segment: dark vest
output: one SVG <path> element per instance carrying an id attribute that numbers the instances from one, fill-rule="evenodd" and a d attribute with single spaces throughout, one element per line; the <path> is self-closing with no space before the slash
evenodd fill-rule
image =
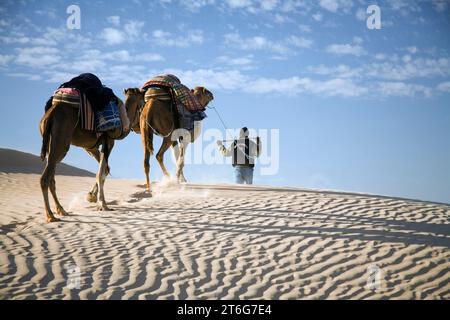
<path id="1" fill-rule="evenodd" d="M 244 139 L 235 140 L 232 145 L 233 153 L 232 159 L 232 163 L 233 167 L 240 165 L 238 166 L 254 167 L 254 163 L 251 162 L 249 157 L 250 153 L 250 139 L 246 138 Z"/>

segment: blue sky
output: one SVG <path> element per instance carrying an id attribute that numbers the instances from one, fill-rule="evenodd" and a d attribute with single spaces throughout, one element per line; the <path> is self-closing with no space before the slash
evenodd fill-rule
<path id="1" fill-rule="evenodd" d="M 215 105 L 230 128 L 280 129 L 280 169 L 276 175 L 264 176 L 256 172 L 255 183 L 365 192 L 445 202 L 450 202 L 450 0 L 415 1 L 405 0 L 382 1 L 328 0 L 314 1 L 274 0 L 259 1 L 249 0 L 162 0 L 158 1 L 2 1 L 0 5 L 0 84 L 2 95 L 0 145 L 38 154 L 41 144 L 38 127 L 46 99 L 59 84 L 82 72 L 94 72 L 121 97 L 124 88 L 138 86 L 154 75 L 167 72 L 175 73 L 187 86 L 203 85 L 214 93 Z M 112 176 L 143 179 L 142 148 L 139 136 L 133 133 L 125 140 L 117 143 L 111 157 Z M 185 174 L 190 182 L 233 182 L 230 165 L 191 164 L 186 167 Z M 97 164 L 81 149 L 72 147 L 64 162 L 94 171 Z M 67 6 L 77 4 L 81 10 L 81 30 L 69 30 L 66 26 Z M 368 30 L 366 9 L 373 3 L 381 8 L 381 30 Z M 215 113 L 210 109 L 203 129 L 214 128 L 223 130 Z M 153 179 L 160 179 L 161 171 L 153 158 L 151 173 Z M 170 171 L 175 170 L 167 153 Z M 160 139 L 154 144 L 159 147 Z"/>

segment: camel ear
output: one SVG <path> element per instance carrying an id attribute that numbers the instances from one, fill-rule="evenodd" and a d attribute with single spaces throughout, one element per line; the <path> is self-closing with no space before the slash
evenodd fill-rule
<path id="1" fill-rule="evenodd" d="M 123 90 L 124 94 L 127 94 L 128 90 L 129 89 L 125 89 Z"/>

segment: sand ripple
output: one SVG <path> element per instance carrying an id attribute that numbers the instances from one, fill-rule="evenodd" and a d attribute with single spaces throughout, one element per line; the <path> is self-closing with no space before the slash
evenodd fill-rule
<path id="1" fill-rule="evenodd" d="M 95 212 L 94 205 L 86 203 L 80 193 L 89 189 L 94 180 L 90 178 L 57 177 L 57 185 L 62 203 L 71 208 L 71 216 L 63 218 L 64 223 L 44 224 L 37 175 L 0 174 L 1 231 L 0 236 L 0 298 L 27 299 L 288 299 L 378 299 L 382 298 L 415 299 L 450 299 L 450 206 L 446 205 L 373 196 L 303 190 L 229 186 L 156 186 L 154 198 L 147 198 L 136 181 L 109 180 L 106 185 L 107 196 L 115 212 Z M 68 282 L 71 265 L 79 268 L 80 288 L 70 288 Z M 371 278 L 375 269 L 379 278 Z"/>

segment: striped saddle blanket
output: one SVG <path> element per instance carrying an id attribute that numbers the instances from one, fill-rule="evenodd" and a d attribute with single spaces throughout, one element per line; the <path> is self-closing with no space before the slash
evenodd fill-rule
<path id="1" fill-rule="evenodd" d="M 151 87 L 161 87 L 169 89 L 172 97 L 172 101 L 177 105 L 177 109 L 180 110 L 182 109 L 180 105 L 182 105 L 187 109 L 192 112 L 204 111 L 205 109 L 200 103 L 196 97 L 189 88 L 182 84 L 176 76 L 168 74 L 154 77 L 148 81 L 143 85 L 141 90 L 145 92 Z"/>
<path id="2" fill-rule="evenodd" d="M 84 130 L 99 132 L 103 132 L 121 127 L 124 110 L 118 110 L 123 108 L 123 103 L 119 106 L 121 102 L 119 98 L 118 103 L 112 100 L 102 111 L 94 112 L 90 103 L 86 96 L 77 89 L 73 88 L 59 88 L 54 93 L 53 98 L 53 102 L 58 102 L 67 104 L 79 109 L 79 113 L 80 127 Z"/>

